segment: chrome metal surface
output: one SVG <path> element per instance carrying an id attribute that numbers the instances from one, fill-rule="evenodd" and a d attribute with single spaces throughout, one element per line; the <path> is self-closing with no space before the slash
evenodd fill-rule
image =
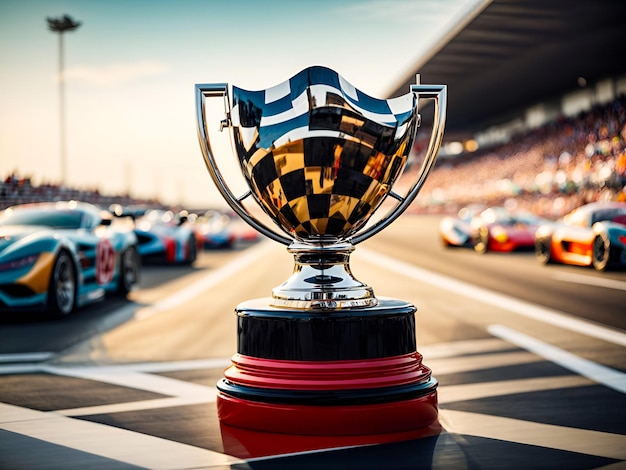
<path id="1" fill-rule="evenodd" d="M 350 243 L 314 246 L 304 243 L 295 242 L 287 250 L 294 255 L 294 268 L 293 273 L 289 279 L 279 286 L 273 289 L 271 305 L 277 307 L 287 307 L 307 309 L 333 310 L 337 309 L 374 306 L 378 304 L 372 288 L 354 278 L 349 267 L 349 256 L 354 250 L 354 246 Z"/>
<path id="2" fill-rule="evenodd" d="M 275 223 L 298 241 L 327 244 L 346 240 L 362 228 L 382 202 L 405 167 L 416 129 L 417 101 L 412 93 L 390 100 L 381 100 L 367 96 L 348 83 L 334 71 L 321 67 L 312 67 L 301 72 L 289 80 L 267 90 L 251 91 L 233 87 L 233 107 L 231 111 L 234 144 L 241 168 L 256 200 Z"/>
<path id="3" fill-rule="evenodd" d="M 274 289 L 272 305 L 311 309 L 334 309 L 377 305 L 373 290 L 353 277 L 349 268 L 349 255 L 355 245 L 379 232 L 399 216 L 416 197 L 433 165 L 443 137 L 446 103 L 446 87 L 441 85 L 413 85 L 408 94 L 387 100 L 371 97 L 360 91 L 331 69 L 315 66 L 303 70 L 287 81 L 265 90 L 252 91 L 232 86 L 232 104 L 226 84 L 195 85 L 199 140 L 209 173 L 228 204 L 250 225 L 275 241 L 287 245 L 295 260 L 294 273 L 284 284 Z M 205 106 L 206 97 L 223 97 L 226 117 L 220 121 L 220 128 L 229 127 L 234 148 L 241 170 L 250 190 L 236 197 L 220 173 L 210 145 Z M 402 195 L 393 191 L 393 187 L 406 167 L 419 123 L 418 104 L 420 99 L 435 99 L 435 120 L 428 149 L 417 177 L 407 193 Z M 242 204 L 247 198 L 253 198 L 275 226 L 268 224 L 253 216 Z M 367 225 L 371 217 L 389 195 L 397 202 L 374 224 Z"/>

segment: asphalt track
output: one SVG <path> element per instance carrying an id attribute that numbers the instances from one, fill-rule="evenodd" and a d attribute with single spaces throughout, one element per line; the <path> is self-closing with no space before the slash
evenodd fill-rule
<path id="1" fill-rule="evenodd" d="M 220 426 L 215 413 L 215 385 L 236 349 L 233 307 L 243 300 L 266 296 L 291 273 L 292 261 L 284 247 L 265 241 L 244 249 L 204 253 L 195 267 L 146 267 L 140 288 L 132 293 L 129 301 L 113 301 L 92 306 L 65 320 L 52 322 L 38 315 L 6 316 L 0 322 L 0 469 L 150 468 L 159 469 L 216 468 L 266 469 L 309 468 L 572 468 L 626 468 L 626 337 L 625 331 L 626 273 L 597 273 L 587 268 L 539 265 L 530 253 L 480 255 L 470 250 L 442 248 L 436 233 L 438 217 L 405 215 L 376 237 L 358 246 L 351 259 L 354 276 L 372 285 L 377 295 L 404 299 L 417 305 L 417 347 L 439 381 L 440 428 L 428 430 L 431 435 L 384 443 L 385 437 L 355 447 L 353 440 L 302 439 L 295 436 L 242 436 Z"/>

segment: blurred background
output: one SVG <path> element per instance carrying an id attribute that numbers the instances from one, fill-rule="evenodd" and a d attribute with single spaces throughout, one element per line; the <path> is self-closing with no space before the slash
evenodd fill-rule
<path id="1" fill-rule="evenodd" d="M 50 199 L 60 186 L 83 191 L 81 198 L 94 198 L 86 192 L 96 192 L 101 196 L 128 196 L 172 206 L 207 207 L 224 204 L 212 185 L 201 156 L 196 135 L 194 89 L 196 83 L 228 82 L 247 89 L 261 89 L 280 83 L 309 65 L 323 65 L 333 68 L 364 91 L 380 98 L 393 92 L 394 82 L 401 74 L 412 73 L 415 62 L 461 21 L 471 15 L 483 2 L 475 0 L 419 1 L 322 1 L 309 2 L 234 0 L 229 2 L 209 0 L 156 1 L 0 0 L 0 174 L 3 180 L 19 182 L 3 188 L 0 197 L 3 205 L 28 199 L 29 186 L 39 187 Z M 76 26 L 63 29 L 64 16 L 72 23 Z M 48 20 L 61 22 L 51 28 Z"/>
<path id="2" fill-rule="evenodd" d="M 2 207 L 35 199 L 82 199 L 103 204 L 145 203 L 176 208 L 211 208 L 223 205 L 204 167 L 196 136 L 194 89 L 196 83 L 226 82 L 250 89 L 261 89 L 281 82 L 311 64 L 330 66 L 366 93 L 385 98 L 405 94 L 419 72 L 423 83 L 442 83 L 449 86 L 448 116 L 444 144 L 436 167 L 412 210 L 451 213 L 473 202 L 528 208 L 545 216 L 556 217 L 581 204 L 595 200 L 624 200 L 626 65 L 618 52 L 626 37 L 621 21 L 626 9 L 623 2 L 556 1 L 552 2 L 503 0 L 326 1 L 305 2 L 207 1 L 78 1 L 0 0 L 0 174 L 4 182 L 0 192 Z M 415 144 L 419 153 L 429 140 L 428 111 L 424 109 L 424 125 Z M 216 153 L 231 156 L 229 147 L 218 147 Z"/>

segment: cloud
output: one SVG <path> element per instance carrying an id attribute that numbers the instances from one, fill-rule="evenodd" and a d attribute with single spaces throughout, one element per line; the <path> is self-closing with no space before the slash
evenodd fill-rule
<path id="1" fill-rule="evenodd" d="M 149 61 L 142 61 L 142 62 L 123 64 L 114 64 L 103 66 L 76 66 L 65 70 L 65 80 L 80 83 L 106 87 L 134 81 L 148 77 L 160 76 L 166 73 L 171 69 L 168 65 L 161 63 Z"/>

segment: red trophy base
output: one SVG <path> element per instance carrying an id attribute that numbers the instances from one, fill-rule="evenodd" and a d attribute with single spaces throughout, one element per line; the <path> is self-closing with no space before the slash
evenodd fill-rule
<path id="1" fill-rule="evenodd" d="M 228 440 L 249 449 L 242 441 L 242 436 L 262 434 L 307 437 L 308 444 L 295 444 L 295 448 L 310 447 L 312 442 L 330 441 L 342 445 L 368 444 L 413 438 L 437 433 L 437 383 L 416 350 L 415 329 L 415 308 L 412 304 L 392 299 L 381 300 L 378 306 L 328 311 L 308 311 L 269 307 L 269 299 L 259 299 L 242 303 L 236 310 L 238 321 L 238 352 L 218 385 L 217 408 L 223 435 L 229 436 Z M 293 443 L 298 439 L 287 439 Z"/>
<path id="2" fill-rule="evenodd" d="M 243 459 L 248 459 L 314 451 L 383 444 L 404 441 L 422 439 L 439 435 L 441 431 L 441 425 L 436 421 L 427 427 L 411 431 L 392 433 L 373 434 L 352 436 L 330 436 L 283 434 L 256 431 L 235 427 L 220 423 L 220 428 L 224 453 Z"/>

